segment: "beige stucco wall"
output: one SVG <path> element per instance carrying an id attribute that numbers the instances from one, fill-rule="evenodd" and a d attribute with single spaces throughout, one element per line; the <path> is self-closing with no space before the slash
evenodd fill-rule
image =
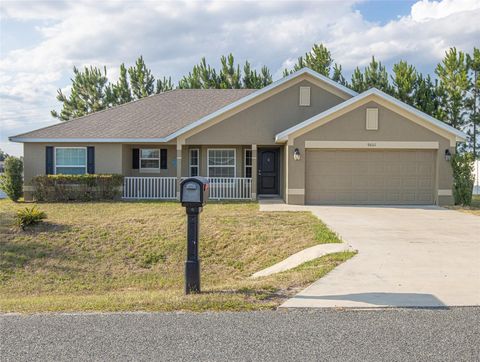
<path id="1" fill-rule="evenodd" d="M 274 145 L 276 134 L 315 115 L 344 101 L 345 100 L 304 79 L 299 83 L 292 86 L 220 122 L 186 139 L 186 144 L 204 145 L 209 144 L 215 145 L 228 144 L 245 144 Z M 299 89 L 302 85 L 311 87 L 311 106 L 299 106 Z"/>
<path id="2" fill-rule="evenodd" d="M 189 161 L 190 149 L 198 149 L 200 156 L 200 176 L 207 176 L 207 155 L 208 149 L 235 149 L 236 153 L 236 177 L 245 177 L 244 166 L 244 159 L 245 149 L 251 149 L 251 146 L 239 145 L 212 145 L 214 146 L 206 145 L 185 145 L 182 149 L 182 177 L 189 176 Z"/>
<path id="3" fill-rule="evenodd" d="M 32 178 L 39 175 L 45 175 L 46 161 L 46 146 L 61 147 L 80 147 L 95 146 L 95 172 L 106 174 L 122 174 L 122 145 L 114 143 L 90 143 L 86 144 L 82 143 L 24 143 L 24 185 L 26 186 L 24 190 L 24 196 L 25 200 L 31 200 L 32 196 L 32 191 L 29 187 Z"/>
<path id="4" fill-rule="evenodd" d="M 305 141 L 362 141 L 439 142 L 439 147 L 436 157 L 436 188 L 440 190 L 451 190 L 453 182 L 451 164 L 445 160 L 444 153 L 446 149 L 450 149 L 451 153 L 455 153 L 455 148 L 450 146 L 450 141 L 443 137 L 374 102 L 370 102 L 362 106 L 304 134 L 296 138 L 292 145 L 288 145 L 288 190 L 298 190 L 288 193 L 288 202 L 295 204 L 304 204 L 304 195 L 298 195 L 299 190 L 305 190 Z M 366 108 L 379 108 L 379 126 L 377 131 L 366 131 Z M 454 201 L 450 195 L 438 197 L 439 204 L 449 204 Z M 293 161 L 294 148 L 298 148 L 301 154 L 301 160 Z"/>
<path id="5" fill-rule="evenodd" d="M 24 175 L 25 185 L 29 185 L 31 178 L 38 175 L 45 175 L 45 169 L 46 157 L 45 155 L 47 146 L 62 147 L 80 147 L 95 146 L 95 173 L 111 173 L 122 174 L 122 145 L 114 143 L 91 143 L 87 144 L 81 143 L 24 143 Z"/>
<path id="6" fill-rule="evenodd" d="M 124 176 L 129 176 L 158 177 L 176 177 L 176 168 L 175 164 L 176 156 L 176 145 L 156 144 L 126 144 L 122 146 L 123 161 L 122 168 Z M 161 169 L 156 172 L 148 171 L 137 169 L 132 169 L 132 151 L 135 147 L 139 149 L 144 148 L 163 149 L 167 149 L 167 169 Z"/>

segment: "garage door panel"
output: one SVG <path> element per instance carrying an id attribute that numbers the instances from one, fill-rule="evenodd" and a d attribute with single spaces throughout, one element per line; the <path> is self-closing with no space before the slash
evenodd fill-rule
<path id="1" fill-rule="evenodd" d="M 434 152 L 427 152 L 417 151 L 416 154 L 416 160 L 419 161 L 423 161 L 428 163 L 432 163 L 434 160 Z"/>
<path id="2" fill-rule="evenodd" d="M 354 183 L 354 187 L 360 190 L 364 189 L 368 189 L 368 188 L 370 184 L 370 177 L 366 175 L 362 175 L 357 177 L 356 176 Z"/>
<path id="3" fill-rule="evenodd" d="M 381 203 L 385 201 L 385 192 L 383 191 L 370 191 L 369 196 L 369 201 L 373 203 Z"/>
<path id="4" fill-rule="evenodd" d="M 421 163 L 418 166 L 418 174 L 423 175 L 428 175 L 432 174 L 433 170 L 433 165 L 429 164 Z"/>
<path id="5" fill-rule="evenodd" d="M 421 150 L 417 151 L 401 150 L 307 150 L 306 157 L 306 202 L 312 204 L 432 204 L 434 200 L 435 150 Z"/>
<path id="6" fill-rule="evenodd" d="M 384 153 L 382 152 L 366 152 L 366 156 L 369 161 L 372 162 L 383 162 L 384 160 Z M 351 153 L 349 152 L 345 152 L 346 154 Z M 362 156 L 365 157 L 365 155 Z"/>
<path id="7" fill-rule="evenodd" d="M 408 191 L 404 193 L 403 201 L 409 203 L 415 203 L 416 201 L 416 193 L 417 192 L 413 191 L 408 192 Z"/>
<path id="8" fill-rule="evenodd" d="M 398 190 L 402 188 L 402 177 L 400 176 L 395 176 L 395 175 L 389 178 L 386 178 L 385 183 L 385 187 L 389 190 Z"/>
<path id="9" fill-rule="evenodd" d="M 371 162 L 368 166 L 369 173 L 373 175 L 380 174 L 384 174 L 386 170 L 386 166 L 384 162 L 383 161 L 381 162 L 374 160 L 376 161 Z"/>
<path id="10" fill-rule="evenodd" d="M 400 163 L 396 162 L 391 162 L 393 163 L 387 163 L 385 166 L 385 173 L 392 175 L 400 175 L 403 173 L 402 170 L 402 166 Z"/>
<path id="11" fill-rule="evenodd" d="M 418 195 L 418 201 L 421 202 L 430 202 L 430 199 L 431 201 L 433 197 L 433 193 L 431 192 L 420 192 Z"/>
<path id="12" fill-rule="evenodd" d="M 434 185 L 433 184 L 433 180 L 429 178 L 420 178 L 418 181 L 418 185 L 419 189 L 423 189 L 430 190 L 432 189 Z"/>
<path id="13" fill-rule="evenodd" d="M 403 173 L 409 175 L 416 175 L 417 173 L 417 166 L 414 162 L 410 163 L 404 162 L 402 163 L 403 167 Z"/>
<path id="14" fill-rule="evenodd" d="M 352 175 L 368 175 L 369 173 L 368 166 L 368 162 L 362 161 L 358 161 L 360 162 L 353 161 L 351 165 L 351 171 Z"/>
<path id="15" fill-rule="evenodd" d="M 368 196 L 369 198 L 368 191 L 357 191 L 353 193 L 352 198 L 352 203 L 357 203 L 362 204 L 368 202 Z"/>
<path id="16" fill-rule="evenodd" d="M 396 190 L 386 191 L 386 201 L 387 203 L 396 204 L 400 204 L 402 201 L 402 197 L 401 192 L 400 192 Z"/>
<path id="17" fill-rule="evenodd" d="M 404 189 L 411 189 L 415 190 L 417 187 L 417 178 L 415 177 L 411 177 L 405 177 L 403 180 L 403 185 L 402 185 Z"/>

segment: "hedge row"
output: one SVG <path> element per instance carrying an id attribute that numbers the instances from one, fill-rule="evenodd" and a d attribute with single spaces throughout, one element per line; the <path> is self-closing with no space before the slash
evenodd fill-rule
<path id="1" fill-rule="evenodd" d="M 121 187 L 123 184 L 123 176 L 116 174 L 87 174 L 85 175 L 51 175 L 37 176 L 32 179 L 32 185 L 34 188 L 33 196 L 36 201 L 81 201 L 104 200 L 111 200 L 121 197 Z"/>

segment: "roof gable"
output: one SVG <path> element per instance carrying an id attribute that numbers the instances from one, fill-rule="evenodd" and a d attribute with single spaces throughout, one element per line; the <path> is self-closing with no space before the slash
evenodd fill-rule
<path id="1" fill-rule="evenodd" d="M 400 101 L 389 95 L 375 88 L 373 88 L 358 95 L 300 123 L 288 129 L 277 134 L 275 138 L 276 142 L 287 142 L 290 138 L 294 138 L 326 123 L 329 122 L 361 105 L 371 101 L 380 101 L 382 105 L 397 113 L 400 109 L 407 114 L 410 120 L 419 120 L 425 123 L 420 125 L 426 126 L 439 133 L 447 133 L 455 137 L 455 141 L 466 141 L 466 134 L 405 103 Z"/>
<path id="2" fill-rule="evenodd" d="M 211 121 L 233 110 L 238 107 L 239 108 L 259 99 L 264 99 L 264 96 L 269 94 L 274 94 L 274 91 L 294 80 L 300 80 L 305 79 L 305 76 L 309 76 L 320 83 L 317 85 L 321 85 L 328 90 L 334 90 L 337 94 L 341 94 L 343 99 L 348 99 L 357 95 L 358 93 L 318 73 L 309 68 L 303 68 L 295 72 L 274 82 L 267 86 L 254 92 L 251 94 L 218 110 L 213 113 L 206 116 L 179 130 L 172 134 L 166 139 L 171 140 L 184 134 L 191 131 L 195 132 L 195 128 L 202 126 Z"/>

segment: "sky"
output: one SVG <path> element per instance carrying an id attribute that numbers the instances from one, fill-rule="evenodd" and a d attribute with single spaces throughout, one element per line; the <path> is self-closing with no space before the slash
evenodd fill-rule
<path id="1" fill-rule="evenodd" d="M 156 77 L 171 76 L 175 83 L 204 56 L 211 65 L 218 65 L 220 56 L 231 52 L 240 64 L 248 59 L 254 67 L 268 66 L 276 79 L 280 78 L 284 68 L 292 66 L 298 57 L 308 51 L 314 43 L 324 43 L 348 76 L 356 66 L 365 67 L 373 54 L 389 68 L 400 60 L 406 60 L 416 66 L 419 71 L 431 73 L 449 47 L 453 46 L 470 53 L 474 46 L 480 47 L 480 0 L 366 1 L 362 0 L 320 1 L 125 1 L 11 1 L 1 0 L 0 5 L 0 148 L 12 155 L 22 155 L 22 144 L 8 142 L 8 137 L 59 122 L 50 116 L 51 109 L 59 110 L 61 105 L 55 98 L 58 88 L 68 92 L 73 66 L 82 67 L 87 65 L 106 66 L 109 80 L 117 81 L 119 64 L 132 65 L 141 54 Z"/>

